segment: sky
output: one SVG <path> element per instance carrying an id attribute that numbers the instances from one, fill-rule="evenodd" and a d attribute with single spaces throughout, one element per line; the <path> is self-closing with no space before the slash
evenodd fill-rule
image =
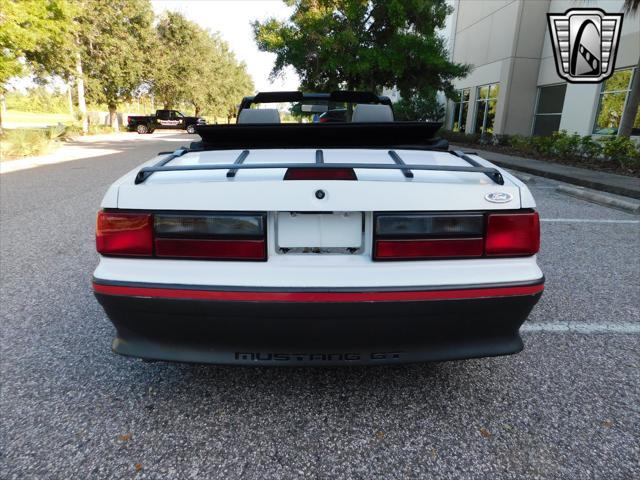
<path id="1" fill-rule="evenodd" d="M 263 20 L 270 17 L 285 19 L 289 17 L 291 9 L 278 0 L 152 0 L 152 5 L 156 16 L 166 11 L 177 11 L 200 26 L 213 32 L 218 32 L 221 38 L 226 41 L 234 52 L 237 58 L 245 62 L 249 73 L 253 79 L 256 91 L 285 90 L 297 90 L 299 85 L 299 79 L 293 70 L 289 69 L 283 78 L 271 82 L 268 77 L 273 67 L 275 59 L 275 54 L 260 52 L 255 43 L 250 23 L 255 20 Z"/>

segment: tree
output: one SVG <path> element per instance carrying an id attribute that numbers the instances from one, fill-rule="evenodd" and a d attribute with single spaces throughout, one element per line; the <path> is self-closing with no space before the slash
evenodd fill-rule
<path id="1" fill-rule="evenodd" d="M 41 45 L 46 44 L 61 36 L 69 34 L 73 28 L 70 21 L 72 6 L 65 0 L 0 0 L 0 97 L 4 98 L 7 82 L 12 77 L 22 75 L 26 72 L 29 66 L 27 62 L 29 55 L 38 50 Z M 2 128 L 2 118 L 0 112 L 0 132 Z"/>
<path id="2" fill-rule="evenodd" d="M 253 84 L 244 64 L 238 62 L 226 43 L 216 35 L 212 34 L 175 12 L 167 12 L 159 21 L 156 28 L 158 43 L 163 46 L 156 60 L 151 84 L 153 93 L 163 104 L 166 109 L 185 103 L 194 107 L 196 117 L 204 112 L 219 116 L 226 116 L 230 108 L 234 109 L 242 96 L 253 92 Z"/>
<path id="3" fill-rule="evenodd" d="M 639 57 L 634 77 L 632 81 L 631 86 L 618 131 L 618 135 L 629 137 L 631 134 L 636 120 L 638 116 L 638 112 L 640 100 L 640 59 Z M 625 6 L 624 8 L 628 15 L 634 16 L 638 14 L 638 10 L 640 10 L 640 0 L 625 0 Z"/>
<path id="4" fill-rule="evenodd" d="M 106 104 L 109 110 L 110 125 L 118 130 L 117 107 L 122 101 L 130 100 L 133 95 L 151 74 L 151 67 L 148 60 L 149 52 L 155 47 L 155 39 L 152 27 L 153 13 L 148 0 L 86 0 L 78 20 L 80 27 L 79 43 L 82 72 L 86 79 L 87 96 L 90 101 Z"/>
<path id="5" fill-rule="evenodd" d="M 438 102 L 436 90 L 426 89 L 422 91 L 414 91 L 408 96 L 402 98 L 394 104 L 394 110 L 395 118 L 399 120 L 424 121 L 441 121 L 444 117 L 445 113 L 445 109 L 442 104 Z"/>
<path id="6" fill-rule="evenodd" d="M 272 18 L 262 22 L 253 22 L 254 36 L 260 50 L 275 53 L 276 59 L 272 77 L 280 75 L 286 66 L 291 65 L 301 78 L 302 89 L 331 91 L 338 88 L 376 90 L 386 87 L 397 86 L 404 97 L 427 88 L 444 91 L 449 95 L 453 94 L 452 80 L 468 74 L 469 66 L 449 62 L 445 42 L 435 31 L 444 27 L 446 17 L 451 11 L 445 0 L 284 0 L 295 9 L 289 20 L 283 22 Z"/>

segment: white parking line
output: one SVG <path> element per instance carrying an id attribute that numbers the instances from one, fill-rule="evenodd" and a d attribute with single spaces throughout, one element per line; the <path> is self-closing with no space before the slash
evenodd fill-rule
<path id="1" fill-rule="evenodd" d="M 640 220 L 621 220 L 599 219 L 586 219 L 564 218 L 541 218 L 540 220 L 541 222 L 556 223 L 590 223 L 613 224 L 640 224 Z"/>
<path id="2" fill-rule="evenodd" d="M 521 327 L 521 331 L 526 332 L 536 332 L 575 333 L 591 334 L 606 333 L 640 334 L 640 323 L 587 323 L 565 322 L 550 322 L 548 323 L 526 323 Z"/>

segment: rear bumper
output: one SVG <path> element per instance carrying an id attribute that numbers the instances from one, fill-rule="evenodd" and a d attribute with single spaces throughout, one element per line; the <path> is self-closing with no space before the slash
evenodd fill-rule
<path id="1" fill-rule="evenodd" d="M 210 289 L 127 284 L 101 281 L 94 284 L 94 293 L 118 331 L 112 347 L 116 353 L 151 359 L 205 363 L 258 365 L 352 365 L 447 360 L 513 354 L 524 348 L 518 330 L 543 292 L 542 279 L 533 283 L 457 288 L 394 290 L 384 289 L 360 291 L 353 289 L 339 291 L 254 289 Z"/>

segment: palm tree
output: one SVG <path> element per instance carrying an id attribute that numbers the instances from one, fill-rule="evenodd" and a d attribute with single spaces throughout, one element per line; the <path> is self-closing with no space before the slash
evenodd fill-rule
<path id="1" fill-rule="evenodd" d="M 618 131 L 618 135 L 629 137 L 631 134 L 637 113 L 640 100 L 640 59 L 639 57 L 634 77 L 632 81 L 631 87 Z M 625 0 L 624 9 L 627 14 L 633 16 L 637 15 L 640 8 L 640 0 Z"/>

